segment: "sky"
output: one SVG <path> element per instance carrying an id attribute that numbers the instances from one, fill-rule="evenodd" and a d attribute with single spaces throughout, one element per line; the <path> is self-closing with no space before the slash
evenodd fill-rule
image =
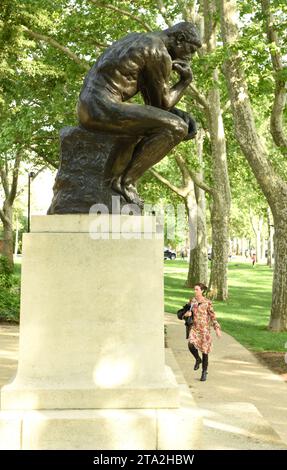
<path id="1" fill-rule="evenodd" d="M 46 214 L 52 200 L 53 194 L 53 190 L 52 190 L 56 174 L 56 171 L 52 172 L 51 170 L 47 169 L 42 172 L 35 178 L 31 184 L 31 215 L 44 215 Z"/>
<path id="2" fill-rule="evenodd" d="M 56 174 L 56 170 L 52 171 L 48 169 L 46 169 L 38 174 L 35 179 L 31 180 L 31 189 L 30 193 L 31 199 L 31 215 L 46 215 L 48 209 L 50 205 L 53 195 L 53 190 L 52 190 Z M 28 178 L 29 168 L 25 172 L 20 175 L 19 180 L 19 188 L 24 188 L 24 189 L 20 196 L 18 201 L 18 205 L 22 208 L 24 212 L 27 211 L 28 202 Z"/>

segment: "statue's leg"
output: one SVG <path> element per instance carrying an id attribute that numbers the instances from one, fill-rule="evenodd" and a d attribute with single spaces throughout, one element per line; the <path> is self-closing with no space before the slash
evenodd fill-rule
<path id="1" fill-rule="evenodd" d="M 138 195 L 135 183 L 146 171 L 166 156 L 169 151 L 181 141 L 185 137 L 186 133 L 179 134 L 175 135 L 171 130 L 163 129 L 160 133 L 143 138 L 138 144 L 133 155 L 133 157 L 128 166 L 126 171 L 121 179 L 121 185 L 123 193 L 127 200 L 142 205 Z"/>
<path id="2" fill-rule="evenodd" d="M 122 176 L 131 159 L 136 145 L 140 139 L 139 137 L 135 136 L 130 136 L 122 135 L 116 146 L 111 151 L 109 160 L 107 162 L 105 170 L 105 184 L 112 187 L 112 189 L 121 194 L 123 193 L 121 183 Z"/>
<path id="3" fill-rule="evenodd" d="M 173 130 L 165 128 L 159 130 L 155 130 L 149 135 L 143 138 L 137 145 L 132 158 L 122 178 L 121 183 L 124 191 L 124 195 L 130 200 L 133 199 L 135 193 L 137 194 L 135 186 L 136 181 L 150 168 L 157 163 L 164 157 L 166 156 L 168 152 L 184 139 L 187 134 L 187 125 L 180 119 L 180 126 L 176 126 Z"/>
<path id="4" fill-rule="evenodd" d="M 187 124 L 178 116 L 167 111 L 151 106 L 117 102 L 107 99 L 104 100 L 94 96 L 87 97 L 87 102 L 80 101 L 78 107 L 79 120 L 83 127 L 91 131 L 102 131 L 111 134 L 123 135 L 129 138 L 153 137 L 162 134 L 164 129 L 170 132 L 169 140 L 171 140 L 171 148 L 183 139 L 187 134 Z"/>
<path id="5" fill-rule="evenodd" d="M 140 139 L 132 152 L 125 149 L 119 152 L 119 172 L 118 170 L 116 160 L 113 168 L 117 169 L 115 177 L 111 180 L 115 190 L 119 192 L 121 187 L 122 192 L 130 202 L 141 203 L 136 190 L 135 183 L 142 174 L 159 161 L 174 147 L 185 138 L 188 133 L 188 126 L 180 117 L 161 109 L 150 106 L 145 106 L 126 103 L 120 103 L 108 100 L 101 101 L 97 103 L 95 98 L 85 106 L 85 116 L 88 116 L 88 120 L 81 120 L 81 124 L 89 130 L 98 130 L 113 134 L 129 136 Z"/>

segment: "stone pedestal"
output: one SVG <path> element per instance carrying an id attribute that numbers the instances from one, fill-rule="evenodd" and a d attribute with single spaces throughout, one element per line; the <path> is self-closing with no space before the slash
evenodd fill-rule
<path id="1" fill-rule="evenodd" d="M 122 174 L 127 164 L 123 157 L 126 149 L 130 147 L 130 154 L 137 141 L 134 137 L 97 132 L 91 132 L 81 127 L 65 127 L 60 132 L 60 165 L 53 188 L 54 196 L 47 214 L 70 214 L 89 213 L 91 206 L 100 203 L 105 205 L 110 213 L 121 212 L 121 208 L 128 203 L 123 196 L 114 191 L 110 186 L 111 177 Z M 118 196 L 118 203 L 116 207 L 112 203 L 112 196 Z"/>
<path id="2" fill-rule="evenodd" d="M 166 419 L 181 421 L 179 388 L 171 369 L 165 365 L 163 315 L 163 235 L 156 233 L 155 217 L 95 215 L 53 215 L 32 218 L 32 233 L 24 235 L 21 302 L 19 361 L 17 375 L 12 383 L 1 389 L 1 426 L 14 436 L 12 448 L 115 448 L 158 448 L 159 422 L 165 427 Z M 175 411 L 177 415 L 158 415 L 160 409 L 165 413 Z"/>

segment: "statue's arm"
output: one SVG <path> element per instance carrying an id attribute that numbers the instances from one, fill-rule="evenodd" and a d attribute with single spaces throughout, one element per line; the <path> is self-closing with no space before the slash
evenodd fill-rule
<path id="1" fill-rule="evenodd" d="M 170 103 L 169 109 L 175 106 L 184 94 L 186 89 L 192 80 L 192 72 L 190 67 L 188 63 L 184 62 L 179 62 L 173 61 L 172 69 L 178 73 L 180 77 L 179 82 L 174 85 L 170 90 L 169 95 L 169 99 Z"/>
<path id="2" fill-rule="evenodd" d="M 154 62 L 154 61 L 147 65 L 144 75 L 143 83 L 141 87 L 141 92 L 143 96 L 145 103 L 157 107 L 167 110 L 174 107 L 177 102 L 181 99 L 187 87 L 192 82 L 192 73 L 188 64 L 181 62 L 171 62 L 170 58 L 163 57 L 161 61 Z M 174 86 L 170 87 L 169 82 L 170 75 L 172 70 L 175 70 L 180 75 L 180 79 Z"/>

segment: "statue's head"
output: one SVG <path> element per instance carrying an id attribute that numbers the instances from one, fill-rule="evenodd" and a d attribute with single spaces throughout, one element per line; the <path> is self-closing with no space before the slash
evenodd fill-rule
<path id="1" fill-rule="evenodd" d="M 163 31 L 163 32 L 167 37 L 167 48 L 173 60 L 174 59 L 178 59 L 189 60 L 191 57 L 202 45 L 198 32 L 194 24 L 189 22 L 181 22 L 177 24 Z"/>

